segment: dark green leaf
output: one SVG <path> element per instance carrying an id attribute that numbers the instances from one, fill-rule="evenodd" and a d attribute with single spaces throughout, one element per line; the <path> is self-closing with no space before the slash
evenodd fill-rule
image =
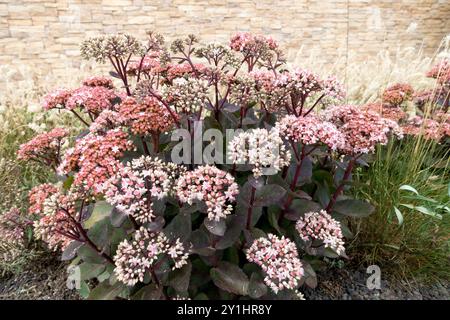
<path id="1" fill-rule="evenodd" d="M 348 199 L 346 200 L 337 201 L 333 209 L 335 211 L 339 213 L 347 216 L 356 217 L 366 217 L 370 215 L 375 209 L 371 204 L 365 201 L 354 199 Z"/>
<path id="2" fill-rule="evenodd" d="M 76 241 L 72 241 L 65 249 L 63 253 L 62 254 L 61 260 L 64 261 L 72 260 L 76 255 L 78 250 L 83 244 L 82 242 Z"/>
<path id="3" fill-rule="evenodd" d="M 217 268 L 212 268 L 210 272 L 211 277 L 215 285 L 221 289 L 235 294 L 242 295 L 247 295 L 248 293 L 249 280 L 245 273 L 237 266 L 227 262 L 223 261 L 218 264 Z"/>
<path id="4" fill-rule="evenodd" d="M 188 290 L 192 269 L 192 265 L 189 261 L 188 264 L 184 265 L 182 268 L 172 271 L 169 276 L 169 283 L 168 281 L 169 286 L 173 287 L 177 292 L 185 292 Z"/>
<path id="5" fill-rule="evenodd" d="M 118 296 L 122 291 L 124 288 L 122 283 L 118 282 L 116 284 L 112 285 L 111 285 L 107 282 L 102 282 L 96 287 L 91 291 L 88 297 L 89 300 L 112 300 Z"/>
<path id="6" fill-rule="evenodd" d="M 213 220 L 211 220 L 207 218 L 204 219 L 204 224 L 207 230 L 211 233 L 218 236 L 222 236 L 225 234 L 226 228 L 226 224 L 225 219 L 220 219 L 219 221 Z"/>
<path id="7" fill-rule="evenodd" d="M 249 296 L 252 298 L 257 299 L 263 296 L 267 293 L 268 289 L 266 285 L 264 284 L 262 276 L 258 273 L 255 272 L 251 274 L 249 283 L 248 292 Z"/>

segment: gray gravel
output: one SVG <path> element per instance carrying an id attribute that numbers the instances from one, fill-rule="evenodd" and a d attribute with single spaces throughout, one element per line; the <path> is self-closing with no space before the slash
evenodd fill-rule
<path id="1" fill-rule="evenodd" d="M 365 270 L 356 270 L 356 271 L 340 269 L 332 269 L 325 272 L 318 273 L 318 287 L 313 290 L 308 288 L 303 290 L 306 299 L 311 300 L 409 300 L 450 300 L 450 283 L 447 281 L 442 281 L 431 284 L 424 284 L 401 282 L 397 280 L 381 277 L 381 282 L 380 289 L 369 290 L 366 284 L 366 282 L 370 274 L 365 273 Z"/>

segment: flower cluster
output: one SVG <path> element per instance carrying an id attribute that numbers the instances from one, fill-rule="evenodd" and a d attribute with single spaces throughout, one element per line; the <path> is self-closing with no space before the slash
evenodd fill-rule
<path id="1" fill-rule="evenodd" d="M 106 77 L 100 76 L 93 76 L 86 79 L 82 81 L 83 86 L 96 87 L 104 87 L 109 89 L 113 89 L 114 87 L 112 80 Z"/>
<path id="2" fill-rule="evenodd" d="M 164 87 L 162 91 L 163 98 L 179 113 L 190 114 L 198 112 L 203 106 L 207 100 L 207 95 L 208 87 L 205 80 L 194 78 L 178 78 L 174 80 L 172 85 Z"/>
<path id="3" fill-rule="evenodd" d="M 43 207 L 45 199 L 49 198 L 53 194 L 57 193 L 58 191 L 57 187 L 54 184 L 46 183 L 33 187 L 29 193 L 28 198 L 29 196 L 29 207 L 28 211 L 30 215 L 35 215 L 40 216 L 43 212 Z"/>
<path id="4" fill-rule="evenodd" d="M 196 50 L 196 55 L 201 58 L 205 58 L 208 62 L 210 64 L 215 66 L 219 66 L 219 62 L 223 61 L 227 65 L 233 66 L 234 67 L 238 67 L 240 62 L 239 58 L 234 55 L 232 51 L 227 47 L 219 43 L 210 43 L 203 47 Z"/>
<path id="5" fill-rule="evenodd" d="M 123 156 L 125 151 L 133 149 L 133 143 L 127 139 L 128 135 L 119 128 L 108 131 L 101 135 L 90 133 L 78 140 L 74 148 L 68 149 L 64 155 L 63 160 L 58 170 L 61 174 L 67 174 L 72 171 L 77 171 L 74 181 L 74 185 L 83 186 L 87 189 L 92 189 L 97 193 L 101 188 L 103 183 L 117 172 L 118 169 L 122 166 L 118 159 Z"/>
<path id="6" fill-rule="evenodd" d="M 286 148 L 277 129 L 270 130 L 257 128 L 237 134 L 229 143 L 228 148 L 228 156 L 232 163 L 239 164 L 244 164 L 246 163 L 251 165 L 254 176 L 258 177 L 262 175 L 263 171 L 276 171 L 272 173 L 278 172 L 284 167 L 290 165 L 291 154 Z"/>
<path id="7" fill-rule="evenodd" d="M 118 112 L 123 120 L 130 128 L 133 133 L 141 136 L 145 136 L 153 134 L 157 134 L 168 131 L 170 129 L 174 126 L 174 121 L 169 111 L 154 97 L 147 97 L 139 101 L 132 97 L 128 97 L 118 106 Z"/>
<path id="8" fill-rule="evenodd" d="M 79 88 L 74 90 L 71 95 L 67 100 L 66 107 L 71 110 L 75 109 L 76 107 L 80 107 L 93 114 L 94 115 L 100 114 L 103 110 L 112 108 L 114 100 L 118 97 L 117 96 L 114 91 L 106 87 L 102 86 L 83 86 Z"/>
<path id="9" fill-rule="evenodd" d="M 143 282 L 146 273 L 153 270 L 155 262 L 165 253 L 174 263 L 173 269 L 180 268 L 187 263 L 189 252 L 178 238 L 173 243 L 162 233 L 153 233 L 142 227 L 134 233 L 132 241 L 124 240 L 118 246 L 114 260 L 116 267 L 114 271 L 117 276 L 118 280 L 130 286 L 132 286 L 139 282 Z"/>
<path id="10" fill-rule="evenodd" d="M 179 200 L 183 203 L 192 204 L 195 200 L 202 201 L 206 204 L 207 209 L 208 219 L 218 221 L 231 213 L 233 208 L 229 203 L 235 201 L 235 198 L 238 193 L 238 186 L 232 175 L 213 166 L 206 165 L 199 167 L 193 171 L 187 171 L 178 179 L 176 189 Z"/>
<path id="11" fill-rule="evenodd" d="M 47 94 L 43 99 L 42 105 L 43 105 L 44 110 L 48 110 L 58 108 L 65 108 L 68 99 L 72 94 L 72 90 L 61 88 L 59 88 Z"/>
<path id="12" fill-rule="evenodd" d="M 233 36 L 230 40 L 230 45 L 231 49 L 240 52 L 247 57 L 263 57 L 267 55 L 270 51 L 278 48 L 278 45 L 274 39 L 270 37 L 266 37 L 261 35 L 254 35 L 250 33 L 246 32 L 240 32 Z"/>
<path id="13" fill-rule="evenodd" d="M 55 166 L 59 164 L 62 145 L 65 143 L 65 139 L 69 134 L 68 130 L 61 128 L 56 128 L 48 132 L 44 133 L 38 135 L 28 142 L 21 145 L 18 152 L 18 159 L 25 160 L 31 160 L 40 162 L 50 166 Z"/>
<path id="14" fill-rule="evenodd" d="M 316 116 L 310 115 L 303 117 L 297 117 L 293 115 L 287 115 L 278 122 L 277 122 L 276 127 L 279 131 L 280 135 L 294 142 L 301 142 L 302 144 L 309 145 L 320 143 L 327 145 L 331 150 L 335 151 L 339 149 L 343 149 L 345 145 L 345 139 L 343 135 L 331 122 L 323 121 Z"/>
<path id="15" fill-rule="evenodd" d="M 58 192 L 47 195 L 49 196 L 42 202 L 42 210 L 39 219 L 34 222 L 34 230 L 36 238 L 45 241 L 49 248 L 55 251 L 59 249 L 63 250 L 77 237 L 74 227 L 73 220 L 78 220 L 78 212 L 76 211 L 75 204 L 78 194 L 74 193 L 64 194 L 58 191 Z"/>
<path id="16" fill-rule="evenodd" d="M 127 34 L 119 34 L 115 35 L 112 35 L 96 37 L 91 38 L 83 42 L 81 46 L 81 53 L 82 57 L 88 60 L 92 58 L 99 62 L 103 62 L 110 57 L 121 58 L 121 59 L 126 58 L 130 55 L 142 55 L 144 50 L 143 47 L 135 37 Z"/>
<path id="17" fill-rule="evenodd" d="M 179 64 L 171 64 L 167 66 L 166 79 L 169 83 L 174 83 L 172 82 L 176 79 L 182 78 L 186 79 L 202 75 L 208 68 L 203 64 L 198 63 L 198 64 L 181 63 Z"/>
<path id="18" fill-rule="evenodd" d="M 342 254 L 345 250 L 343 236 L 339 222 L 331 217 L 325 210 L 321 210 L 318 212 L 311 212 L 305 213 L 303 217 L 300 217 L 296 224 L 296 228 L 302 240 L 306 242 L 315 240 L 319 240 L 325 247 L 334 250 L 338 255 Z"/>
<path id="19" fill-rule="evenodd" d="M 119 112 L 111 110 L 106 109 L 100 113 L 98 117 L 90 124 L 89 129 L 90 132 L 96 134 L 101 134 L 106 132 L 109 130 L 115 129 L 123 125 L 123 120 Z"/>
<path id="20" fill-rule="evenodd" d="M 123 167 L 110 179 L 103 185 L 106 200 L 113 205 L 119 210 L 131 216 L 139 222 L 143 224 L 152 221 L 155 217 L 153 210 L 153 199 L 161 199 L 169 195 L 174 193 L 175 181 L 184 170 L 176 164 L 163 162 L 159 159 L 146 156 L 142 156 L 129 162 Z"/>
<path id="21" fill-rule="evenodd" d="M 299 282 L 304 274 L 303 266 L 298 256 L 297 248 L 294 242 L 283 236 L 280 238 L 272 234 L 268 234 L 268 238 L 260 238 L 255 240 L 247 251 L 246 256 L 247 260 L 256 264 L 262 268 L 266 275 L 264 282 L 277 294 L 279 290 L 288 289 L 295 289 L 299 286 Z"/>
<path id="22" fill-rule="evenodd" d="M 325 79 L 322 82 L 323 93 L 328 97 L 338 100 L 343 100 L 341 99 L 345 98 L 346 92 L 343 84 L 334 76 L 330 76 Z"/>
<path id="23" fill-rule="evenodd" d="M 450 123 L 446 122 L 438 121 L 429 118 L 425 118 L 421 116 L 417 116 L 407 121 L 402 127 L 404 134 L 416 136 L 419 135 L 423 135 L 425 139 L 440 141 L 444 136 L 450 136 Z"/>
<path id="24" fill-rule="evenodd" d="M 25 228 L 28 223 L 21 215 L 20 211 L 15 207 L 1 214 L 0 215 L 0 241 L 4 242 L 17 245 L 21 245 L 24 240 L 24 234 Z"/>
<path id="25" fill-rule="evenodd" d="M 404 83 L 398 83 L 390 86 L 383 92 L 382 97 L 383 102 L 391 106 L 399 106 L 403 103 L 411 99 L 413 95 L 414 91 L 412 87 L 408 84 Z"/>
<path id="26" fill-rule="evenodd" d="M 384 104 L 380 103 L 370 103 L 363 106 L 362 105 L 362 109 L 371 111 L 380 114 L 383 118 L 392 120 L 396 122 L 399 122 L 406 119 L 408 115 L 401 107 L 396 105 L 394 106 Z"/>
<path id="27" fill-rule="evenodd" d="M 449 86 L 450 84 L 450 60 L 446 59 L 443 59 L 429 70 L 426 75 L 432 78 L 437 79 L 438 83 L 442 85 Z"/>
<path id="28" fill-rule="evenodd" d="M 130 63 L 128 67 L 127 72 L 133 75 L 137 75 L 141 72 L 152 74 L 157 74 L 165 69 L 161 63 L 159 57 L 159 52 L 152 52 L 144 57 Z"/>
<path id="29" fill-rule="evenodd" d="M 390 131 L 402 138 L 402 132 L 397 123 L 391 120 L 383 118 L 377 113 L 360 108 L 356 106 L 348 105 L 341 105 L 328 108 L 323 112 L 324 119 L 336 125 L 343 134 L 345 138 L 345 144 L 342 150 L 345 153 L 354 155 L 364 153 L 370 153 L 374 151 L 377 144 L 386 144 L 388 141 Z"/>

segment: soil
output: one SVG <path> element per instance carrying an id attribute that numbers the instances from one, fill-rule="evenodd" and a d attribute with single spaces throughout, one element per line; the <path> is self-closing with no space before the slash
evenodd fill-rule
<path id="1" fill-rule="evenodd" d="M 406 282 L 400 282 L 394 279 L 381 279 L 380 289 L 369 290 L 366 285 L 367 278 L 371 275 L 361 269 L 355 270 L 333 268 L 318 273 L 318 286 L 314 289 L 301 289 L 307 300 L 431 300 L 450 300 L 450 282 L 446 281 L 437 282 L 432 284 L 421 284 Z M 0 278 L 0 299 L 28 300 L 32 299 L 47 300 L 69 300 L 80 299 L 76 291 L 68 289 L 66 285 L 67 273 L 67 264 L 60 262 L 56 256 L 48 255 L 30 263 L 27 268 L 17 275 Z"/>

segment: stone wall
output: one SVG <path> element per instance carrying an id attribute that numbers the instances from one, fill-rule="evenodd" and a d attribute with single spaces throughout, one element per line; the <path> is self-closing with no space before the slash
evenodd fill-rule
<path id="1" fill-rule="evenodd" d="M 290 59 L 297 59 L 314 52 L 320 60 L 331 62 L 349 50 L 355 50 L 359 56 L 373 55 L 382 48 L 396 49 L 400 46 L 424 46 L 426 54 L 433 54 L 443 37 L 450 32 L 450 0 L 280 0 L 276 1 L 260 0 L 57 0 L 0 0 L 0 65 L 30 65 L 42 71 L 65 72 L 80 65 L 79 44 L 84 38 L 102 33 L 129 32 L 142 37 L 147 29 L 155 29 L 170 39 L 190 33 L 198 34 L 205 42 L 212 40 L 226 42 L 235 31 L 249 31 L 271 35 L 286 47 Z"/>

